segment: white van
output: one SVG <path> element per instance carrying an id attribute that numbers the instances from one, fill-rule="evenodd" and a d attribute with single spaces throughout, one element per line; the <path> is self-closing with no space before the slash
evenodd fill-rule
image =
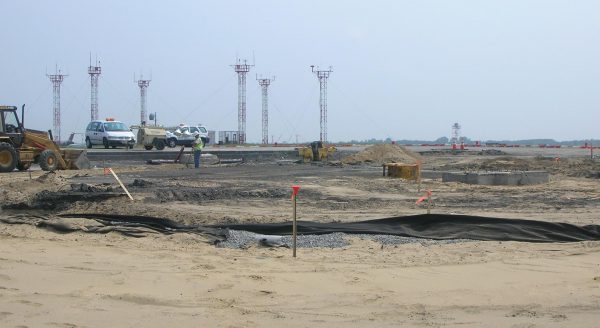
<path id="1" fill-rule="evenodd" d="M 119 121 L 114 121 L 116 120 L 108 118 L 103 121 L 93 121 L 88 124 L 85 135 L 85 140 L 87 148 L 92 148 L 93 145 L 102 145 L 106 148 L 119 146 L 123 146 L 133 148 L 134 144 L 136 143 L 135 136 L 131 130 L 123 123 Z"/>

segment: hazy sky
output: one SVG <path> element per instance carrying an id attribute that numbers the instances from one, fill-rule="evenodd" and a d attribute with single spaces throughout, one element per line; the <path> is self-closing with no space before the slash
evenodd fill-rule
<path id="1" fill-rule="evenodd" d="M 132 74 L 153 75 L 147 98 L 148 112 L 157 112 L 159 124 L 202 123 L 212 130 L 237 130 L 237 76 L 231 67 L 237 57 L 255 61 L 247 82 L 247 131 L 249 143 L 261 141 L 261 93 L 255 75 L 277 76 L 270 88 L 270 134 L 279 142 L 307 141 L 319 139 L 319 84 L 309 65 L 334 68 L 328 84 L 328 134 L 331 141 L 372 138 L 429 139 L 450 135 L 452 122 L 461 123 L 463 135 L 475 139 L 554 138 L 558 140 L 599 138 L 600 104 L 600 1 L 561 0 L 435 1 L 284 1 L 83 1 L 1 1 L 0 104 L 28 104 L 27 127 L 46 130 L 52 127 L 52 86 L 45 74 L 54 72 L 55 63 L 67 75 L 62 86 L 62 135 L 83 131 L 90 118 L 90 81 L 87 72 L 90 52 L 101 61 L 102 73 L 99 83 L 99 117 L 114 117 L 131 125 L 139 122 L 139 91 Z"/>

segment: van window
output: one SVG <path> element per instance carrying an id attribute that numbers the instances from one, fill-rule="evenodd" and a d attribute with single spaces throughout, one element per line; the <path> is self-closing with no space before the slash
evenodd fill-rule
<path id="1" fill-rule="evenodd" d="M 199 130 L 203 133 L 207 133 L 207 130 L 203 127 L 199 127 Z"/>
<path id="2" fill-rule="evenodd" d="M 129 131 L 129 130 L 125 124 L 121 122 L 106 122 L 108 123 L 104 123 L 104 127 L 105 131 Z"/>

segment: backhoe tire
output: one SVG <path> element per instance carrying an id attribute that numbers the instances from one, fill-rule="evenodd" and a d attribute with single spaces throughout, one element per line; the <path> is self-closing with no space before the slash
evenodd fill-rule
<path id="1" fill-rule="evenodd" d="M 18 159 L 16 151 L 12 145 L 8 143 L 2 142 L 0 145 L 0 172 L 12 172 L 15 168 L 18 162 Z"/>
<path id="2" fill-rule="evenodd" d="M 109 147 L 110 146 L 107 138 L 103 138 L 103 144 L 105 149 L 108 149 Z"/>
<path id="3" fill-rule="evenodd" d="M 177 140 L 174 138 L 172 138 L 167 141 L 167 145 L 171 148 L 175 148 L 177 145 Z"/>
<path id="4" fill-rule="evenodd" d="M 45 150 L 40 153 L 38 161 L 40 166 L 43 171 L 55 171 L 58 167 L 58 161 L 57 156 L 54 151 L 50 150 L 51 149 L 47 149 Z"/>
<path id="5" fill-rule="evenodd" d="M 24 171 L 28 170 L 31 166 L 31 162 L 23 163 L 19 162 L 16 166 L 16 168 L 20 171 Z"/>
<path id="6" fill-rule="evenodd" d="M 92 144 L 90 139 L 88 138 L 86 138 L 85 143 L 86 143 L 86 147 L 89 149 L 93 148 L 92 147 Z"/>
<path id="7" fill-rule="evenodd" d="M 152 145 L 144 145 L 144 148 L 147 150 L 152 150 L 154 146 Z"/>
<path id="8" fill-rule="evenodd" d="M 165 144 L 164 140 L 160 139 L 155 139 L 153 143 L 157 150 L 163 150 L 165 148 Z"/>

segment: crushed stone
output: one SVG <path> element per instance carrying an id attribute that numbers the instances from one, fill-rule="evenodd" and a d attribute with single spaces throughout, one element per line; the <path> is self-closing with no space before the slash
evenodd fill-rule
<path id="1" fill-rule="evenodd" d="M 336 233 L 315 235 L 297 235 L 297 248 L 339 248 L 349 246 L 351 238 L 357 238 L 369 240 L 379 243 L 383 246 L 407 244 L 420 244 L 423 246 L 427 246 L 451 244 L 467 242 L 471 242 L 472 240 L 461 239 L 437 240 L 389 235 L 357 234 Z M 228 230 L 226 233 L 226 240 L 218 243 L 216 246 L 222 248 L 244 249 L 253 246 L 292 247 L 292 235 L 276 236 L 267 236 L 246 231 L 236 230 Z M 266 244 L 263 240 L 268 237 L 270 242 Z"/>

